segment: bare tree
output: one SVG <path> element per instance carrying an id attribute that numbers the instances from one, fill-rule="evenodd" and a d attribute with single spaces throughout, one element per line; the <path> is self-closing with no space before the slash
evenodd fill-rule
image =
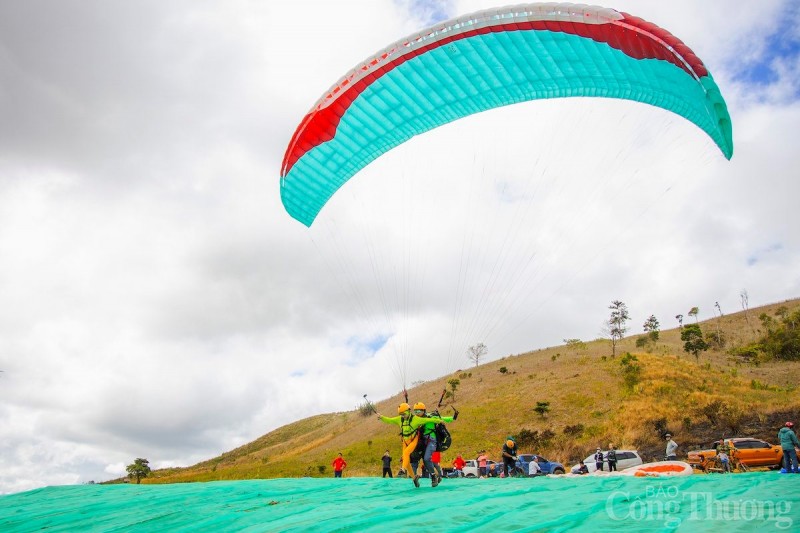
<path id="1" fill-rule="evenodd" d="M 718 301 L 716 302 L 715 303 L 715 307 L 720 316 L 716 318 L 717 341 L 721 341 L 722 337 L 721 330 L 720 326 L 721 318 L 723 315 Z"/>
<path id="2" fill-rule="evenodd" d="M 746 289 L 742 289 L 740 293 L 741 303 L 743 310 L 744 310 L 746 323 L 753 333 L 755 333 L 749 319 L 749 297 Z"/>
<path id="3" fill-rule="evenodd" d="M 479 343 L 479 344 L 469 347 L 467 351 L 467 356 L 470 361 L 474 362 L 475 366 L 479 366 L 481 359 L 488 353 L 488 349 L 484 343 Z"/>

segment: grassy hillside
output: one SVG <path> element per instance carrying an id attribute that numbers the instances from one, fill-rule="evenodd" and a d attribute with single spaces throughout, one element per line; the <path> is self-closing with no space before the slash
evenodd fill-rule
<path id="1" fill-rule="evenodd" d="M 443 454 L 443 464 L 449 464 L 458 452 L 471 459 L 479 449 L 486 449 L 492 458 L 498 458 L 506 434 L 534 436 L 534 440 L 523 451 L 536 452 L 571 465 L 599 445 L 639 449 L 646 458 L 657 459 L 664 455 L 660 430 L 670 429 L 683 452 L 721 436 L 750 435 L 774 441 L 777 428 L 800 411 L 800 394 L 795 386 L 800 379 L 800 362 L 747 361 L 727 353 L 754 340 L 761 334 L 758 316 L 764 313 L 773 317 L 782 305 L 792 311 L 800 309 L 800 300 L 792 300 L 699 323 L 705 334 L 720 331 L 727 340 L 725 347 L 701 353 L 698 359 L 684 352 L 679 329 L 662 331 L 657 343 L 636 347 L 639 334 L 623 339 L 612 359 L 610 341 L 601 340 L 547 348 L 508 357 L 432 380 L 409 391 L 410 400 L 435 405 L 447 380 L 456 377 L 461 380 L 454 397 L 461 416 L 450 427 L 454 442 L 452 448 Z M 244 446 L 190 467 L 154 471 L 144 483 L 332 475 L 330 463 L 340 450 L 348 462 L 347 475 L 380 475 L 380 457 L 387 448 L 393 454 L 395 471 L 399 465 L 400 447 L 397 427 L 387 425 L 356 410 L 314 416 L 277 429 Z M 379 412 L 393 416 L 402 398 L 397 396 L 376 403 Z M 550 411 L 541 417 L 533 409 L 538 402 L 549 402 Z M 450 414 L 450 399 L 442 412 Z"/>

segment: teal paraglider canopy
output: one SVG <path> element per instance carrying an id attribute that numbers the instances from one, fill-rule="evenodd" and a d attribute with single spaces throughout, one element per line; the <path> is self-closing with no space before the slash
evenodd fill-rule
<path id="1" fill-rule="evenodd" d="M 502 106 L 538 99 L 566 97 L 608 97 L 643 102 L 676 113 L 700 127 L 729 159 L 733 152 L 731 121 L 723 98 L 707 67 L 684 43 L 664 29 L 636 17 L 607 8 L 569 4 L 528 4 L 481 11 L 437 24 L 392 44 L 353 68 L 319 99 L 297 128 L 286 151 L 281 170 L 281 197 L 288 214 L 309 227 L 325 204 L 345 182 L 374 159 L 412 137 L 466 116 Z"/>

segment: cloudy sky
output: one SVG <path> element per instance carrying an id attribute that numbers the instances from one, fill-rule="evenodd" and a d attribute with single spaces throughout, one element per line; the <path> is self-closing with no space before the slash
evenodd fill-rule
<path id="1" fill-rule="evenodd" d="M 278 183 L 281 159 L 294 129 L 318 97 L 361 59 L 419 28 L 454 16 L 501 5 L 487 1 L 342 0 L 338 1 L 0 1 L 0 493 L 118 477 L 135 457 L 147 457 L 155 467 L 195 464 L 306 415 L 353 409 L 365 394 L 376 400 L 466 366 L 465 347 L 484 341 L 490 360 L 576 338 L 599 338 L 611 300 L 623 300 L 630 309 L 632 334 L 653 313 L 666 328 L 696 305 L 702 319 L 741 308 L 744 289 L 751 307 L 800 296 L 800 226 L 797 134 L 800 121 L 800 8 L 793 0 L 633 1 L 606 4 L 666 27 L 690 46 L 709 67 L 727 100 L 734 127 L 735 156 L 728 162 L 702 131 L 665 111 L 630 102 L 579 100 L 528 103 L 478 115 L 414 139 L 371 164 L 333 199 L 310 230 L 289 217 L 280 203 Z"/>

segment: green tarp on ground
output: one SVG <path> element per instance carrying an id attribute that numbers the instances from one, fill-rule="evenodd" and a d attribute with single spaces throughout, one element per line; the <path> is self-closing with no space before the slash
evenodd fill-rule
<path id="1" fill-rule="evenodd" d="M 434 489 L 426 479 L 417 490 L 408 479 L 356 478 L 333 479 L 281 479 L 158 485 L 89 485 L 50 487 L 0 497 L 0 531 L 325 531 L 566 531 L 570 530 L 615 531 L 792 531 L 800 531 L 800 475 L 761 472 L 725 475 L 699 475 L 671 478 L 651 478 L 571 476 L 510 479 L 446 479 Z"/>

